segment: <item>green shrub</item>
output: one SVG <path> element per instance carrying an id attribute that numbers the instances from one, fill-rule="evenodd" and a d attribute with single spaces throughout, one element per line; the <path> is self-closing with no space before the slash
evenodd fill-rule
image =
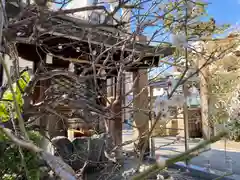
<path id="1" fill-rule="evenodd" d="M 35 154 L 24 149 L 22 149 L 24 157 L 24 161 L 26 165 L 26 168 L 25 168 L 24 164 L 22 160 L 21 156 L 19 152 L 19 147 L 13 144 L 4 134 L 0 133 L 0 178 L 1 176 L 3 180 L 13 180 L 20 179 L 27 176 L 28 177 L 23 179 L 36 180 L 40 179 L 39 178 L 40 171 L 39 170 L 39 160 L 36 154 Z M 41 145 L 40 144 L 42 137 L 38 132 L 34 131 L 30 131 L 29 134 L 30 139 L 37 145 Z M 25 169 L 27 170 L 27 174 L 25 170 Z"/>
<path id="2" fill-rule="evenodd" d="M 235 141 L 240 142 L 240 122 L 237 120 L 233 120 L 229 122 L 228 121 L 227 126 L 228 128 L 230 133 L 229 136 L 230 139 Z"/>

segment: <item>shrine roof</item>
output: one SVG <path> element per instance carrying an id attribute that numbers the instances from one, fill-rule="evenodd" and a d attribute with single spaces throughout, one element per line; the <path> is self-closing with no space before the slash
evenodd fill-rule
<path id="1" fill-rule="evenodd" d="M 66 15 L 59 14 L 49 10 L 45 10 L 44 14 L 48 14 L 43 18 L 39 18 L 39 14 L 36 8 L 30 7 L 29 9 L 25 9 L 25 11 L 22 16 L 20 22 L 15 22 L 9 23 L 9 29 L 6 30 L 7 33 L 11 31 L 11 35 L 15 36 L 16 43 L 21 44 L 30 44 L 34 45 L 38 44 L 38 46 L 44 45 L 44 43 L 48 43 L 52 44 L 57 43 L 61 41 L 70 41 L 73 43 L 79 42 L 84 43 L 88 47 L 87 43 L 89 42 L 89 36 L 91 36 L 91 44 L 96 46 L 113 47 L 121 52 L 122 44 L 124 44 L 120 42 L 127 38 L 127 36 L 131 36 L 131 34 L 121 32 L 118 28 L 111 25 L 102 25 L 90 23 L 89 21 Z M 137 56 L 141 56 L 141 62 L 148 62 L 143 67 L 145 68 L 151 66 L 158 66 L 160 57 L 168 56 L 173 54 L 175 48 L 168 46 L 153 46 L 146 44 L 134 41 L 133 43 L 128 43 L 128 45 L 124 48 L 124 52 L 130 53 L 134 52 Z M 13 10 L 16 11 L 16 4 L 11 4 L 11 8 L 8 8 L 10 12 L 7 12 L 13 16 L 14 16 Z M 37 21 L 42 22 L 37 25 L 36 22 Z M 138 64 L 135 68 L 139 68 Z M 25 21 L 25 23 L 21 23 L 21 22 Z M 119 44 L 118 46 L 115 44 Z"/>

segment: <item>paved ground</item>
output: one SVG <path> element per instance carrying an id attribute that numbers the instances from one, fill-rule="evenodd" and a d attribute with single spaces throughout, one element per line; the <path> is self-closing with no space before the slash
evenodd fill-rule
<path id="1" fill-rule="evenodd" d="M 232 158 L 232 167 L 233 173 L 238 174 L 240 175 L 240 143 L 233 142 L 227 141 L 226 148 L 226 152 L 225 149 L 225 145 L 224 140 L 218 142 L 211 145 L 211 150 L 208 151 L 200 154 L 199 156 L 192 159 L 191 164 L 203 167 L 205 167 L 209 160 L 212 169 L 215 169 L 224 172 L 228 171 L 229 164 L 228 166 L 226 162 L 226 157 L 230 157 L 231 160 Z M 161 155 L 165 157 L 170 157 L 179 153 L 184 152 L 185 148 L 184 147 L 184 143 L 183 141 L 167 146 L 163 147 L 163 145 L 173 142 L 176 138 L 174 137 L 165 137 L 161 138 L 155 138 L 156 156 Z M 133 139 L 132 138 L 132 133 L 133 132 L 129 131 L 124 133 L 123 138 L 124 141 Z M 189 142 L 189 147 L 193 147 L 198 143 L 201 141 L 199 140 L 193 140 Z M 129 145 L 129 146 L 125 147 L 125 149 L 131 150 L 133 146 Z"/>

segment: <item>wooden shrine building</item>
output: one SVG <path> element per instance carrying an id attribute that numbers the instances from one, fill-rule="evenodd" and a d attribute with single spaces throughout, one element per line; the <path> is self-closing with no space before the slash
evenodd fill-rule
<path id="1" fill-rule="evenodd" d="M 9 27 L 7 34 L 11 33 L 17 46 L 18 56 L 28 61 L 33 61 L 33 71 L 36 71 L 40 63 L 44 63 L 46 68 L 51 69 L 67 69 L 71 60 L 75 65 L 75 73 L 82 73 L 89 74 L 93 73 L 91 59 L 91 54 L 90 47 L 97 57 L 100 53 L 101 57 L 95 65 L 97 69 L 103 67 L 109 67 L 104 70 L 108 73 L 107 79 L 112 79 L 116 82 L 116 76 L 118 69 L 117 63 L 120 59 L 121 51 L 121 43 L 126 37 L 113 27 L 99 27 L 84 20 L 64 15 L 60 15 L 48 16 L 41 19 L 39 24 L 39 26 L 34 18 L 37 14 L 35 7 L 31 11 L 27 11 L 20 19 L 30 18 L 34 19 L 34 20 L 30 20 L 23 24 L 14 25 L 14 24 Z M 173 49 L 169 47 L 157 48 L 145 44 L 140 42 L 134 42 L 134 44 L 130 44 L 124 48 L 124 57 L 126 57 L 134 51 L 135 55 L 134 59 L 141 57 L 140 61 L 134 65 L 134 63 L 126 61 L 125 68 L 136 76 L 142 69 L 146 69 L 154 66 L 158 66 L 160 57 L 171 55 L 173 53 Z M 47 82 L 40 82 L 39 88 L 35 90 L 34 101 L 38 102 L 42 96 L 48 85 Z M 109 54 L 107 48 L 111 49 L 111 55 L 114 62 L 103 62 Z M 115 125 L 115 129 L 121 134 L 121 128 L 122 120 L 120 117 L 118 125 Z M 102 84 L 103 92 L 106 92 L 106 80 L 99 80 L 99 83 Z M 141 88 L 140 81 L 144 80 L 147 85 L 147 74 L 145 78 L 140 79 L 137 88 Z M 7 53 L 3 48 L 2 50 L 3 54 Z M 14 9 L 13 5 L 7 9 Z M 139 106 L 137 102 L 134 105 Z M 8 13 L 12 16 L 15 14 Z M 106 53 L 102 53 L 105 49 Z M 147 123 L 149 119 L 145 119 Z M 116 44 L 120 44 L 117 47 Z M 141 89 L 138 89 L 135 93 Z"/>

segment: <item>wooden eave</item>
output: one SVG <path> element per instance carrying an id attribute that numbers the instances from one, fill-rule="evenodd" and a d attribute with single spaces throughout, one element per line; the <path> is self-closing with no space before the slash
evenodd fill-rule
<path id="1" fill-rule="evenodd" d="M 84 35 L 91 33 L 91 43 L 94 44 L 101 45 L 104 41 L 104 46 L 108 47 L 112 47 L 113 46 L 124 38 L 126 38 L 115 35 L 118 33 L 120 33 L 118 29 L 106 27 L 98 27 L 94 28 L 85 21 L 80 19 L 68 16 L 63 16 L 61 15 L 51 18 L 51 21 L 46 21 L 48 22 L 44 23 L 42 28 L 37 28 L 41 32 L 47 32 L 52 35 L 65 37 L 66 38 L 74 39 L 79 41 L 88 42 L 88 38 Z M 141 43 L 136 43 L 128 45 L 124 50 L 132 52 L 133 50 L 137 53 L 144 53 L 146 57 L 147 56 L 163 56 L 163 57 L 171 55 L 173 52 L 173 48 L 171 47 L 161 47 L 157 48 L 153 46 L 146 45 Z M 53 25 L 54 27 L 54 31 L 51 30 Z M 70 29 L 70 31 L 67 30 Z M 67 28 L 62 28 L 65 27 Z"/>
<path id="2" fill-rule="evenodd" d="M 113 27 L 101 27 L 97 25 L 91 24 L 85 20 L 80 19 L 64 15 L 57 15 L 57 16 L 45 18 L 43 22 L 41 23 L 41 27 L 37 27 L 37 39 L 29 41 L 30 37 L 33 32 L 28 29 L 33 30 L 35 25 L 34 22 L 30 22 L 30 23 L 22 27 L 17 27 L 16 35 L 21 30 L 24 32 L 22 36 L 16 36 L 16 43 L 20 46 L 25 44 L 29 44 L 36 45 L 40 46 L 46 42 L 46 36 L 52 38 L 56 43 L 62 39 L 70 40 L 80 44 L 83 43 L 88 43 L 88 39 L 87 35 L 91 34 L 91 45 L 101 46 L 102 45 L 106 48 L 110 48 L 114 46 L 114 50 L 121 51 L 122 46 L 120 41 L 124 41 L 123 35 L 119 35 L 120 33 L 118 29 Z M 159 62 L 159 58 L 171 55 L 175 49 L 171 47 L 155 47 L 136 42 L 138 43 L 130 44 L 123 50 L 127 53 L 131 53 L 134 52 L 136 56 L 142 58 L 139 64 L 135 64 L 133 67 L 129 67 L 129 70 L 134 70 L 140 68 L 146 68 L 156 66 L 158 66 Z M 37 15 L 33 7 L 32 16 Z M 118 42 L 120 46 L 115 46 Z M 29 11 L 27 14 L 30 15 Z"/>

